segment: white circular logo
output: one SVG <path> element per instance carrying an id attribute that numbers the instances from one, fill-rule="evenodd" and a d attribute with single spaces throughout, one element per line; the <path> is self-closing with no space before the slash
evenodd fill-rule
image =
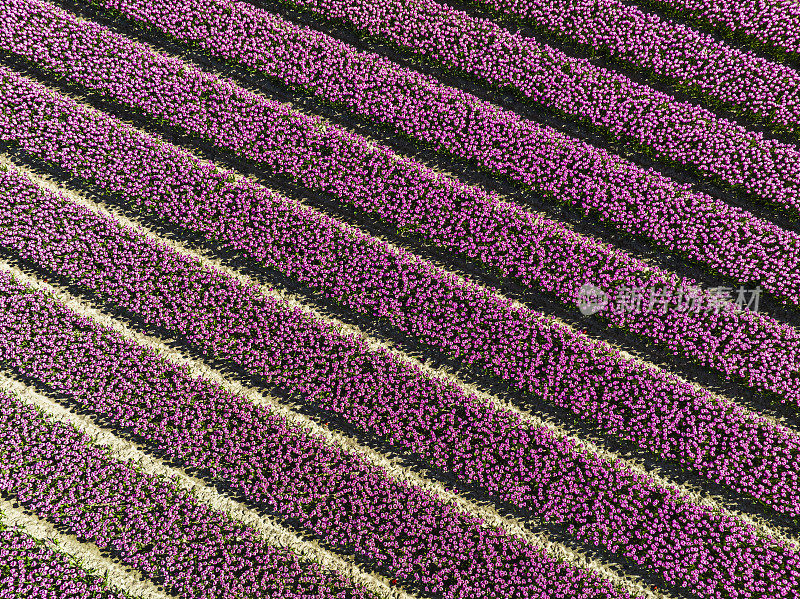
<path id="1" fill-rule="evenodd" d="M 590 283 L 586 283 L 578 289 L 577 296 L 577 305 L 582 314 L 586 316 L 592 315 L 606 307 L 608 303 L 608 295 L 601 289 Z"/>

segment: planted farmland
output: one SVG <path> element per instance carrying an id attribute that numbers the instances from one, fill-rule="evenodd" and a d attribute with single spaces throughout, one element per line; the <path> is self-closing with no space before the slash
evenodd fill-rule
<path id="1" fill-rule="evenodd" d="M 646 34 L 620 16 L 630 5 L 606 5 L 616 18 L 584 21 L 581 44 L 568 44 L 552 19 L 511 32 L 508 14 L 532 22 L 541 6 L 382 2 L 184 2 L 0 0 L 0 332 L 0 376 L 23 394 L 1 389 L 0 504 L 41 526 L 37 540 L 9 542 L 15 565 L 0 572 L 15 593 L 30 573 L 30 597 L 62 584 L 86 595 L 205 597 L 685 597 L 712 598 L 797 597 L 800 592 L 800 244 L 796 220 L 799 149 L 789 137 L 775 138 L 746 95 L 723 107 L 703 78 L 730 71 L 719 58 L 696 79 L 702 96 L 662 90 L 641 52 L 641 73 L 615 58 L 600 66 L 585 56 L 587 46 L 606 53 L 602 40 L 644 35 L 657 51 L 674 46 L 676 65 L 708 34 L 698 29 L 679 46 L 674 35 L 691 26 L 648 17 Z M 776 85 L 735 46 L 714 37 L 712 50 L 737 67 L 738 86 L 767 91 Z M 107 571 L 104 577 L 64 565 L 63 553 L 24 554 L 60 535 Z M 135 572 L 136 585 L 113 567 L 116 561 Z M 38 574 L 41 558 L 57 565 Z"/>
<path id="2" fill-rule="evenodd" d="M 0 587 L 7 596 L 23 596 L 30 593 L 31 587 L 35 585 L 38 591 L 38 596 L 56 599 L 66 591 L 73 597 L 105 599 L 126 599 L 128 595 L 110 587 L 104 578 L 87 571 L 56 547 L 11 526 L 0 531 L 0 545 L 2 553 L 2 583 Z"/>
<path id="3" fill-rule="evenodd" d="M 800 116 L 797 98 L 800 76 L 795 69 L 760 56 L 749 50 L 729 45 L 710 35 L 646 9 L 620 0 L 603 0 L 595 4 L 583 4 L 566 0 L 473 0 L 477 4 L 535 27 L 541 33 L 578 47 L 585 55 L 606 57 L 616 64 L 654 84 L 662 83 L 697 102 L 739 117 L 769 131 L 781 132 L 796 140 Z M 641 4 L 666 4 L 665 0 L 642 0 Z"/>

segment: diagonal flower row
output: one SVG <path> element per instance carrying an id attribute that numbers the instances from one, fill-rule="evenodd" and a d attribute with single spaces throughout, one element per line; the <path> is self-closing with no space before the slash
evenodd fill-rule
<path id="1" fill-rule="evenodd" d="M 674 490 L 664 488 L 618 464 L 604 462 L 544 428 L 526 426 L 510 413 L 498 412 L 460 394 L 457 388 L 428 380 L 407 367 L 378 362 L 378 356 L 327 347 L 320 341 L 305 335 L 302 347 L 318 347 L 316 351 L 287 348 L 287 359 L 273 369 L 306 374 L 272 379 L 279 385 L 306 391 L 325 409 L 350 419 L 353 425 L 454 473 L 461 481 L 486 490 L 548 522 L 562 523 L 578 540 L 609 549 L 639 565 L 655 569 L 669 584 L 688 586 L 701 596 L 739 597 L 756 587 L 775 594 L 797 578 L 798 555 L 749 530 L 735 519 L 683 501 Z M 297 436 L 266 409 L 198 380 L 140 347 L 18 286 L 10 286 L 0 301 L 4 314 L 2 362 L 17 372 L 45 384 L 120 428 L 144 438 L 167 457 L 206 471 L 277 513 L 291 516 L 341 549 L 366 557 L 398 560 L 392 545 L 378 544 L 381 554 L 367 552 L 379 523 L 360 533 L 355 515 L 344 533 L 341 513 L 334 525 L 328 521 L 337 510 L 353 511 L 362 492 L 374 502 L 372 509 L 395 521 L 379 490 L 389 483 L 353 486 L 352 468 L 343 455 L 334 460 L 328 452 L 313 459 L 307 453 L 320 444 L 306 438 L 305 460 L 327 466 L 305 473 L 298 461 Z M 414 569 L 421 571 L 418 581 L 430 580 L 444 557 L 438 552 Z M 304 333 L 292 328 L 292 313 L 272 314 L 276 327 L 290 338 Z M 397 518 L 403 522 L 417 513 L 431 513 L 432 508 L 419 508 L 407 497 L 400 503 L 409 509 Z M 11 178 L 11 189 L 24 197 L 32 195 L 30 187 Z M 180 292 L 193 293 L 177 285 L 174 262 L 160 255 Z M 313 493 L 301 486 L 313 474 Z M 322 501 L 324 505 L 306 517 L 305 512 Z M 371 509 L 356 509 L 359 516 L 368 517 Z M 219 297 L 206 292 L 206 299 L 217 304 Z M 335 496 L 345 503 L 328 506 Z M 103 224 L 83 222 L 87 229 Z M 208 324 L 198 319 L 197 326 L 203 330 Z"/>
<path id="2" fill-rule="evenodd" d="M 6 198 L 18 198 L 7 210 L 33 222 L 53 223 L 53 228 L 36 237 L 47 240 L 72 240 L 78 231 L 90 231 L 81 255 L 91 256 L 124 275 L 124 264 L 133 270 L 126 276 L 163 281 L 162 294 L 170 288 L 184 296 L 201 298 L 207 306 L 234 306 L 239 310 L 216 308 L 202 312 L 196 307 L 199 302 L 164 305 L 141 288 L 137 292 L 128 285 L 127 295 L 174 320 L 174 314 L 185 313 L 196 332 L 193 338 L 217 340 L 235 336 L 239 341 L 257 332 L 264 343 L 284 353 L 259 370 L 273 374 L 265 382 L 292 389 L 298 388 L 314 398 L 315 402 L 369 433 L 375 434 L 406 450 L 414 451 L 436 466 L 448 468 L 465 480 L 525 509 L 546 510 L 541 516 L 549 519 L 570 509 L 575 520 L 567 520 L 572 527 L 604 506 L 552 505 L 552 494 L 560 484 L 568 485 L 571 479 L 552 480 L 544 487 L 541 470 L 563 475 L 568 468 L 563 457 L 559 467 L 542 465 L 542 457 L 524 454 L 524 449 L 552 445 L 555 440 L 545 431 L 526 431 L 510 414 L 498 414 L 461 395 L 457 388 L 425 379 L 420 372 L 396 363 L 381 353 L 368 352 L 345 339 L 337 343 L 330 331 L 323 346 L 324 328 L 302 327 L 304 318 L 271 302 L 261 302 L 234 283 L 223 286 L 224 280 L 171 252 L 121 229 L 112 222 L 39 189 L 10 171 L 4 175 Z M 46 254 L 57 255 L 62 263 L 75 263 L 79 245 L 37 242 L 41 247 L 34 260 Z M 225 343 L 196 343 L 225 357 L 230 353 L 253 355 L 255 346 L 219 350 Z M 11 236 L 23 245 L 24 226 L 19 226 Z M 684 526 L 678 510 L 669 519 Z M 651 549 L 656 539 L 649 539 L 639 550 Z M 562 486 L 563 497 L 572 497 L 574 492 Z M 77 284 L 86 285 L 86 278 L 72 277 Z M 291 360 L 318 367 L 300 367 Z M 585 473 L 597 467 L 576 467 Z M 631 491 L 635 476 L 626 483 Z M 636 512 L 627 512 L 625 517 L 630 520 Z M 148 318 L 151 325 L 164 323 Z M 615 535 L 623 534 L 617 523 Z M 622 552 L 631 555 L 632 545 Z M 622 483 L 613 484 L 618 493 Z M 589 534 L 591 526 L 578 536 Z M 365 372 L 375 375 L 365 379 Z M 185 324 L 180 332 L 187 334 Z"/>
<path id="3" fill-rule="evenodd" d="M 644 10 L 621 0 L 599 0 L 595 2 L 574 2 L 570 0 L 472 0 L 500 12 L 530 22 L 542 31 L 575 44 L 594 55 L 608 55 L 620 63 L 641 71 L 655 81 L 665 81 L 710 107 L 719 106 L 733 113 L 763 124 L 777 131 L 800 135 L 800 73 L 789 67 L 726 45 L 708 35 Z"/>
<path id="4" fill-rule="evenodd" d="M 6 598 L 19 597 L 29 597 L 32 589 L 35 589 L 37 599 L 62 599 L 67 596 L 73 599 L 130 599 L 130 595 L 111 589 L 104 578 L 97 574 L 88 572 L 64 554 L 20 531 L 5 527 L 0 533 L 0 597 Z"/>
<path id="5" fill-rule="evenodd" d="M 625 597 L 592 572 L 581 570 L 459 511 L 417 487 L 397 481 L 356 454 L 330 446 L 267 410 L 205 381 L 188 376 L 186 371 L 81 317 L 3 276 L 2 292 L 3 330 L 2 363 L 64 394 L 84 408 L 107 418 L 115 427 L 143 439 L 163 456 L 204 472 L 251 503 L 303 529 L 328 546 L 393 574 L 400 582 L 414 584 L 437 597 L 491 597 L 491 588 L 507 596 L 534 597 L 541 590 L 553 597 Z M 210 525 L 208 515 L 200 514 L 192 520 L 200 530 Z M 180 528 L 165 531 L 167 538 L 183 539 Z M 203 542 L 197 551 L 215 548 L 213 538 Z M 52 472 L 42 471 L 40 480 L 59 479 Z M 58 512 L 55 506 L 43 516 L 51 518 Z M 308 364 L 298 359 L 296 369 L 308 368 Z M 75 522 L 75 512 L 66 515 L 67 522 Z M 16 463 L 8 455 L 3 463 Z M 127 513 L 121 506 L 113 513 Z"/>
<path id="6" fill-rule="evenodd" d="M 666 9 L 683 18 L 689 18 L 695 23 L 709 27 L 727 37 L 744 38 L 755 47 L 770 54 L 774 54 L 779 60 L 784 58 L 796 63 L 800 55 L 800 5 L 790 2 L 766 2 L 762 0 L 644 0 L 644 4 Z"/>
<path id="7" fill-rule="evenodd" d="M 0 399 L 0 491 L 40 517 L 64 528 L 83 542 L 92 543 L 152 579 L 162 579 L 166 588 L 183 598 L 234 597 L 256 593 L 260 596 L 289 599 L 313 596 L 323 598 L 365 598 L 373 596 L 363 589 L 355 588 L 339 574 L 324 571 L 315 563 L 300 559 L 287 550 L 269 545 L 253 530 L 210 508 L 176 487 L 174 482 L 144 473 L 129 463 L 121 462 L 110 456 L 107 449 L 93 446 L 86 435 L 63 423 L 52 421 L 14 396 L 2 392 Z M 4 297 L 9 290 L 7 278 L 2 284 Z"/>
<path id="8" fill-rule="evenodd" d="M 696 105 L 681 101 L 580 58 L 574 58 L 544 44 L 511 32 L 485 19 L 478 19 L 432 0 L 410 3 L 399 0 L 284 0 L 322 16 L 344 20 L 362 32 L 388 40 L 429 60 L 517 93 L 573 119 L 584 121 L 615 139 L 623 138 L 637 144 L 655 159 L 687 167 L 716 182 L 721 182 L 781 205 L 796 213 L 800 205 L 800 153 L 794 146 L 767 139 Z M 252 39 L 262 39 L 266 26 L 255 28 L 253 24 L 276 18 L 245 3 L 227 0 L 183 2 L 180 7 L 166 1 L 96 0 L 100 4 L 119 10 L 125 15 L 147 13 L 149 23 L 160 23 L 161 28 L 176 37 L 188 40 L 219 55 L 234 56 L 242 63 L 257 68 L 275 61 L 269 44 L 252 45 Z M 181 17 L 194 8 L 191 25 Z M 204 24 L 209 35 L 202 35 L 195 24 Z"/>
<path id="9" fill-rule="evenodd" d="M 219 172 L 175 147 L 120 124 L 92 110 L 75 110 L 75 104 L 7 71 L 3 100 L 13 107 L 13 120 L 0 130 L 0 139 L 12 137 L 28 151 L 98 185 L 104 194 L 118 194 L 133 207 L 252 257 L 256 262 L 318 290 L 345 307 L 378 318 L 451 357 L 510 384 L 533 399 L 543 398 L 597 425 L 608 434 L 625 439 L 792 514 L 797 514 L 797 475 L 781 468 L 782 459 L 795 459 L 795 437 L 783 429 L 718 399 L 659 369 L 629 361 L 604 343 L 592 341 L 542 314 L 513 306 L 510 302 L 341 223 L 272 194 L 246 180 L 232 183 L 231 172 Z M 228 357 L 260 376 L 275 370 L 258 362 L 277 351 L 252 326 L 272 327 L 268 316 L 243 319 L 246 335 L 233 331 L 230 319 L 217 320 L 218 334 L 209 336 L 194 326 L 190 313 L 204 314 L 216 304 L 206 305 L 201 298 L 186 298 L 162 276 L 138 283 L 155 296 L 144 306 L 134 296 L 131 308 L 161 326 L 178 329 L 214 356 L 224 347 Z M 110 283 L 123 272 L 113 269 L 100 278 L 79 276 L 94 292 L 117 294 L 115 302 L 124 300 L 133 281 Z M 98 262 L 64 263 L 48 252 L 38 252 L 45 264 L 78 275 L 81 267 L 92 273 Z M 696 428 L 698 438 L 687 439 L 678 427 Z M 766 457 L 754 471 L 751 455 Z M 9 226 L 24 226 L 18 211 Z M 66 244 L 80 243 L 82 232 Z M 11 236 L 12 247 L 21 249 Z"/>
<path id="10" fill-rule="evenodd" d="M 133 64 L 138 64 L 137 72 L 182 72 L 171 84 L 149 79 L 135 90 L 150 84 L 157 96 L 181 86 L 185 91 L 175 107 L 197 106 L 195 114 L 171 114 L 172 122 L 181 124 L 244 157 L 286 170 L 307 184 L 330 191 L 399 229 L 409 231 L 528 286 L 543 288 L 571 305 L 581 282 L 588 281 L 615 296 L 622 288 L 643 289 L 644 303 L 636 312 L 616 301 L 600 314 L 612 325 L 621 327 L 655 342 L 678 357 L 686 357 L 752 387 L 779 395 L 779 400 L 800 403 L 800 389 L 797 385 L 800 337 L 795 329 L 758 315 L 711 308 L 713 298 L 698 291 L 691 281 L 668 275 L 607 246 L 579 236 L 555 222 L 542 219 L 406 161 L 398 161 L 387 151 L 373 148 L 333 128 L 317 131 L 316 122 L 239 89 L 239 95 L 182 63 L 170 61 L 107 31 L 102 36 L 75 23 L 68 44 L 58 55 L 76 68 L 85 61 L 82 80 L 104 76 L 91 70 L 93 64 L 106 64 L 120 56 L 115 67 L 128 72 Z M 320 270 L 346 273 L 335 281 L 336 297 L 351 296 L 396 297 L 381 279 L 368 291 L 369 281 L 348 281 L 359 268 L 361 251 L 351 255 L 349 250 L 332 265 L 318 264 Z M 315 241 L 307 250 L 296 244 L 278 251 L 295 251 L 298 257 L 269 260 L 290 277 L 299 274 L 285 270 L 316 245 Z M 132 84 L 109 73 L 105 84 L 138 106 L 152 104 L 130 100 Z M 676 305 L 683 289 L 701 294 L 693 310 Z M 257 114 L 259 123 L 269 122 L 271 137 L 249 135 Z M 252 231 L 250 215 L 239 216 L 251 239 L 264 234 Z M 37 21 L 32 10 L 26 17 L 37 35 L 47 24 Z M 14 136 L 26 111 L 18 104 L 15 109 Z M 387 318 L 398 309 L 391 306 L 371 311 Z M 50 125 L 31 117 L 29 132 Z M 265 259 L 270 243 L 263 239 L 258 259 Z M 85 148 L 94 145 L 91 135 L 80 134 Z M 409 327 L 396 321 L 403 314 L 396 314 L 393 324 L 408 332 Z M 663 308 L 655 305 L 656 296 L 667 299 Z M 198 100 L 194 94 L 209 91 L 207 100 Z M 48 143 L 63 143 L 60 134 Z M 348 308 L 365 311 L 351 301 Z M 306 276 L 304 283 L 320 287 Z M 239 140 L 233 132 L 245 132 Z"/>
<path id="11" fill-rule="evenodd" d="M 629 234 L 644 236 L 664 250 L 678 254 L 743 283 L 756 281 L 784 301 L 800 305 L 800 236 L 701 193 L 610 154 L 441 84 L 429 77 L 399 67 L 390 61 L 358 51 L 312 30 L 292 42 L 293 28 L 286 22 L 286 33 L 248 38 L 252 44 L 269 45 L 282 79 L 311 89 L 326 100 L 342 103 L 358 114 L 384 122 L 419 141 L 433 144 L 440 150 L 473 160 L 492 173 L 507 175 L 557 201 L 581 207 Z M 1 46 L 71 82 L 256 162 L 274 172 L 292 177 L 308 187 L 337 193 L 357 181 L 366 188 L 379 176 L 372 168 L 393 166 L 386 152 L 341 129 L 326 126 L 321 120 L 299 115 L 282 105 L 204 73 L 182 61 L 162 55 L 94 23 L 82 21 L 39 0 L 4 0 L 19 18 L 8 17 Z M 28 35 L 19 23 L 35 23 Z M 366 154 L 374 164 L 364 164 Z"/>

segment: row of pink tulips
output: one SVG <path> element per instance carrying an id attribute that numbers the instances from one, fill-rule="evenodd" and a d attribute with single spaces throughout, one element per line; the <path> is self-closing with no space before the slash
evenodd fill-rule
<path id="1" fill-rule="evenodd" d="M 399 0 L 284 0 L 322 17 L 341 19 L 361 32 L 385 39 L 424 58 L 475 77 L 497 87 L 509 89 L 531 101 L 588 124 L 601 133 L 635 143 L 656 160 L 688 168 L 706 179 L 730 186 L 782 206 L 796 214 L 800 205 L 800 152 L 795 146 L 769 139 L 691 103 L 681 101 L 582 58 L 573 58 L 554 48 L 501 27 L 488 20 L 473 17 L 432 0 L 410 3 Z M 263 39 L 262 31 L 255 32 L 253 24 L 275 18 L 245 2 L 225 0 L 187 2 L 179 7 L 163 1 L 147 2 L 151 22 L 161 22 L 163 30 L 219 54 L 231 55 L 236 47 L 240 61 L 252 67 L 269 60 L 270 45 L 253 45 L 251 39 Z M 99 4 L 122 8 L 123 14 L 141 14 L 144 0 L 94 0 Z M 203 23 L 209 35 L 188 34 L 193 29 L 178 18 L 191 6 L 193 23 Z"/>
<path id="2" fill-rule="evenodd" d="M 4 113 L 14 117 L 0 128 L 0 139 L 13 140 L 26 153 L 50 162 L 99 187 L 104 194 L 120 194 L 130 206 L 239 252 L 332 298 L 347 310 L 355 309 L 391 325 L 463 363 L 503 380 L 532 398 L 542 398 L 591 421 L 613 436 L 628 440 L 746 493 L 754 493 L 780 510 L 796 511 L 793 474 L 777 471 L 778 478 L 742 467 L 754 443 L 774 451 L 783 446 L 784 431 L 659 369 L 630 362 L 604 343 L 593 341 L 536 312 L 518 307 L 475 285 L 463 281 L 334 220 L 284 200 L 247 181 L 231 182 L 232 174 L 198 161 L 180 149 L 120 124 L 108 116 L 85 108 L 7 70 L 2 76 Z M 700 445 L 675 433 L 675 419 L 695 422 L 705 439 Z M 729 439 L 737 437 L 749 448 L 731 452 Z M 770 480 L 770 489 L 764 489 L 762 479 Z"/>
<path id="3" fill-rule="evenodd" d="M 393 576 L 401 586 L 414 586 L 425 596 L 492 598 L 495 591 L 506 597 L 618 598 L 627 597 L 593 572 L 572 566 L 446 503 L 419 488 L 394 479 L 355 453 L 331 446 L 261 406 L 187 374 L 185 370 L 97 325 L 4 276 L 0 300 L 3 317 L 0 353 L 5 363 L 59 392 L 83 408 L 103 416 L 114 428 L 129 431 L 165 458 L 197 470 L 257 507 L 312 536 L 328 547 Z M 168 527 L 148 518 L 122 537 L 129 542 L 119 548 L 120 540 L 108 539 L 119 549 L 130 547 L 131 536 L 157 533 L 172 541 L 172 548 L 155 549 L 141 557 L 154 560 L 159 575 L 164 567 L 180 567 L 190 575 L 193 554 L 239 545 L 252 546 L 249 531 L 230 525 L 222 529 L 208 509 L 190 505 L 193 512 L 170 510 L 163 515 Z M 273 558 L 256 544 L 246 555 L 252 560 L 214 573 L 205 571 L 179 581 L 187 587 L 200 586 L 213 575 L 211 592 L 225 598 L 262 590 L 252 584 L 262 569 L 273 570 Z M 29 481 L 27 489 L 41 489 L 49 504 L 32 506 L 45 518 L 56 518 L 74 498 L 76 505 L 61 518 L 70 527 L 82 523 L 78 506 L 109 501 L 47 493 L 49 485 L 78 478 L 78 473 L 59 476 L 58 465 L 65 461 L 56 459 Z M 108 479 L 120 479 L 108 513 L 136 521 L 137 506 L 117 506 L 129 493 L 124 471 Z M 104 527 L 113 525 L 102 512 L 84 514 Z M 316 365 L 288 356 L 298 373 Z M 6 453 L 4 462 L 23 468 L 27 460 Z M 103 476 L 82 493 L 104 493 Z M 9 489 L 24 505 L 27 497 L 18 482 Z M 193 530 L 209 532 L 209 537 L 191 545 Z M 276 582 L 268 576 L 262 580 L 266 594 Z M 89 463 L 88 472 L 105 470 L 102 465 Z M 135 561 L 134 566 L 146 570 L 148 564 Z M 276 328 L 292 324 L 275 320 Z M 0 435 L 7 443 L 15 436 Z"/>
<path id="4" fill-rule="evenodd" d="M 800 55 L 800 5 L 789 1 L 776 2 L 759 0 L 644 0 L 642 4 L 663 10 L 729 38 L 745 41 L 761 51 L 774 56 L 779 60 L 786 60 L 796 65 Z"/>
<path id="5" fill-rule="evenodd" d="M 477 189 L 462 186 L 410 162 L 394 160 L 390 152 L 372 147 L 333 127 L 319 131 L 317 122 L 191 69 L 189 65 L 161 57 L 144 46 L 134 44 L 99 27 L 70 22 L 66 14 L 40 4 L 49 20 L 35 18 L 36 11 L 28 11 L 24 26 L 32 39 L 55 24 L 68 30 L 52 37 L 47 58 L 37 50 L 30 55 L 49 64 L 70 63 L 72 74 L 134 107 L 148 109 L 155 118 L 165 118 L 244 157 L 298 178 L 305 184 L 334 193 L 344 202 L 351 202 L 400 230 L 409 229 L 444 248 L 467 257 L 526 286 L 543 289 L 573 303 L 579 283 L 589 281 L 614 295 L 623 288 L 643 288 L 644 306 L 635 313 L 616 301 L 601 314 L 609 323 L 655 341 L 679 358 L 687 357 L 751 387 L 778 395 L 781 401 L 800 403 L 800 390 L 797 385 L 799 335 L 794 329 L 753 313 L 709 309 L 710 293 L 703 294 L 696 310 L 682 310 L 680 305 L 648 308 L 651 293 L 677 302 L 682 290 L 698 291 L 692 282 L 669 275 L 597 242 L 576 235 L 563 226 L 494 200 Z M 329 272 L 352 272 L 359 264 L 342 262 Z M 166 107 L 160 97 L 183 90 L 175 102 Z M 380 282 L 368 293 L 394 297 Z M 415 327 L 400 323 L 398 314 L 391 324 L 415 335 Z M 150 88 L 156 100 L 139 99 L 140 90 Z M 760 250 L 766 265 L 778 248 Z M 94 63 L 106 65 L 106 75 L 92 70 Z M 266 131 L 253 131 L 256 119 Z M 208 95 L 207 100 L 197 100 L 195 92 Z M 751 247 L 740 252 L 754 258 Z M 357 295 L 352 288 L 338 294 Z M 340 289 L 347 276 L 336 282 Z M 176 74 L 165 81 L 165 72 Z M 351 302 L 349 308 L 364 310 Z M 64 23 L 49 18 L 64 17 Z M 775 277 L 786 273 L 780 268 Z"/>
<path id="6" fill-rule="evenodd" d="M 89 437 L 64 423 L 55 421 L 13 396 L 0 392 L 0 491 L 40 518 L 47 520 L 84 542 L 92 544 L 153 580 L 161 580 L 169 591 L 182 599 L 244 596 L 249 594 L 278 599 L 299 599 L 313 596 L 328 599 L 365 599 L 375 595 L 355 586 L 340 574 L 324 570 L 317 564 L 263 541 L 258 532 L 203 504 L 187 493 L 175 488 L 174 482 L 144 473 L 133 465 L 113 458 L 107 449 L 92 444 Z M 8 291 L 21 291 L 4 276 L 0 284 L 4 307 L 9 308 Z M 23 597 L 39 597 L 36 587 L 28 586 Z M 68 583 L 60 588 L 59 599 L 67 596 Z"/>
<path id="7" fill-rule="evenodd" d="M 580 3 L 569 0 L 473 0 L 502 13 L 514 16 L 562 39 L 579 45 L 594 53 L 610 55 L 613 59 L 659 81 L 665 81 L 709 107 L 717 106 L 770 128 L 797 137 L 800 133 L 800 73 L 789 67 L 721 43 L 711 36 L 685 25 L 676 23 L 621 0 L 602 0 L 590 3 Z"/>
<path id="8" fill-rule="evenodd" d="M 73 599 L 129 599 L 129 596 L 110 587 L 105 579 L 96 573 L 90 573 L 66 554 L 14 528 L 4 528 L 0 533 L 0 599 L 17 599 L 23 597 L 30 597 L 34 588 L 36 599 L 62 599 L 67 596 Z"/>

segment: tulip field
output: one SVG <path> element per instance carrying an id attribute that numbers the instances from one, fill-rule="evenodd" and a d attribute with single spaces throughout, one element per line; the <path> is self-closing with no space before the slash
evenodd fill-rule
<path id="1" fill-rule="evenodd" d="M 800 599 L 800 36 L 800 9 L 782 0 L 102 0 L 0 0 L 0 598 L 207 599 Z"/>

